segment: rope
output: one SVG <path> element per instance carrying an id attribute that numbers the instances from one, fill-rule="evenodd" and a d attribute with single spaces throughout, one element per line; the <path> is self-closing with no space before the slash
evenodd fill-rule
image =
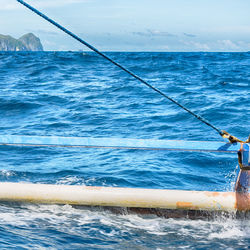
<path id="1" fill-rule="evenodd" d="M 160 95 L 174 103 L 195 117 L 199 120 L 219 133 L 222 137 L 226 138 L 231 139 L 225 136 L 231 136 L 230 134 L 225 131 L 221 130 L 209 122 L 209 121 L 195 113 L 175 100 L 164 93 L 144 80 L 123 66 L 116 62 L 106 55 L 104 54 L 94 47 L 67 29 L 51 19 L 36 9 L 25 2 L 21 0 L 16 0 L 20 3 L 32 11 L 58 28 L 78 41 L 110 62 L 136 79 L 156 92 L 160 94 Z M 234 137 L 234 139 L 240 140 Z"/>

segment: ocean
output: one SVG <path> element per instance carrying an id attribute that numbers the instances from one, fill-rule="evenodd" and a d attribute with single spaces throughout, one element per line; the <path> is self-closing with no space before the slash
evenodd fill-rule
<path id="1" fill-rule="evenodd" d="M 0 52 L 0 135 L 78 136 L 87 137 L 194 140 L 222 141 L 218 133 L 175 105 L 92 52 Z M 128 214 L 125 209 L 123 214 L 117 214 L 101 209 L 74 207 L 67 205 L 49 205 L 0 202 L 0 249 L 178 249 L 250 249 L 250 220 L 221 216 L 211 219 L 190 220 L 186 218 L 176 219 L 168 219 L 150 215 Z M 237 155 L 230 153 L 185 152 L 138 150 L 20 147 L 0 146 L 0 182 L 15 182 L 145 188 L 220 191 L 233 191 L 236 176 Z M 109 56 L 191 110 L 204 117 L 217 127 L 227 131 L 244 140 L 249 136 L 250 64 L 250 53 L 162 53 L 140 52 L 136 53 L 108 52 Z"/>

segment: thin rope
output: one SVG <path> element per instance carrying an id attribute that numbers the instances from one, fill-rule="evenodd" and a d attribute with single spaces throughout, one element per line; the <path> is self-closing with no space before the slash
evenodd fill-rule
<path id="1" fill-rule="evenodd" d="M 106 55 L 101 52 L 97 49 L 64 27 L 59 24 L 42 13 L 30 5 L 25 2 L 21 0 L 16 0 L 20 3 L 32 11 L 58 28 L 78 41 L 83 44 L 87 47 L 115 65 L 142 83 L 169 100 L 177 105 L 192 115 L 205 124 L 209 126 L 215 130 L 222 136 L 224 135 L 224 132 L 209 122 L 209 121 L 195 113 L 170 97 L 165 94 L 161 91 L 150 84 L 123 66 L 116 62 Z"/>

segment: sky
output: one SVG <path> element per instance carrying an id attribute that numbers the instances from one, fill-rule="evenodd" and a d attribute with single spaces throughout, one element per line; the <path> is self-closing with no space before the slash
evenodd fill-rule
<path id="1" fill-rule="evenodd" d="M 26 2 L 38 9 L 88 42 L 102 51 L 156 51 L 175 52 L 198 51 L 215 52 L 226 51 L 233 52 L 250 51 L 250 0 L 27 0 Z M 9 35 L 18 38 L 27 33 L 32 32 L 40 38 L 45 50 L 88 50 L 88 49 L 27 9 L 15 0 L 0 0 L 0 34 Z"/>

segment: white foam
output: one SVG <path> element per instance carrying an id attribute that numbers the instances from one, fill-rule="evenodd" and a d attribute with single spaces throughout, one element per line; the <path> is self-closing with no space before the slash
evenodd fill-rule
<path id="1" fill-rule="evenodd" d="M 65 176 L 67 177 L 63 177 L 56 181 L 56 184 L 61 185 L 73 185 L 71 184 L 78 185 L 85 185 L 82 178 L 81 178 L 74 176 Z"/>
<path id="2" fill-rule="evenodd" d="M 14 171 L 8 170 L 0 170 L 0 175 L 7 177 L 13 176 L 16 175 Z"/>
<path id="3" fill-rule="evenodd" d="M 18 206 L 2 205 L 0 207 L 0 225 L 5 226 L 20 226 L 30 228 L 33 224 L 37 227 L 46 229 L 48 227 L 72 235 L 77 235 L 81 237 L 87 237 L 88 232 L 95 230 L 95 234 L 103 235 L 110 238 L 119 238 L 127 234 L 131 235 L 141 233 L 139 234 L 149 238 L 151 234 L 160 237 L 173 237 L 172 235 L 199 242 L 201 244 L 205 244 L 209 241 L 231 239 L 236 239 L 238 245 L 250 236 L 250 220 L 240 220 L 220 218 L 209 221 L 205 220 L 173 219 L 167 219 L 154 216 L 140 216 L 135 214 L 119 215 L 100 209 L 96 209 L 76 208 L 69 205 L 46 205 L 24 204 Z M 83 233 L 82 227 L 86 228 Z"/>

